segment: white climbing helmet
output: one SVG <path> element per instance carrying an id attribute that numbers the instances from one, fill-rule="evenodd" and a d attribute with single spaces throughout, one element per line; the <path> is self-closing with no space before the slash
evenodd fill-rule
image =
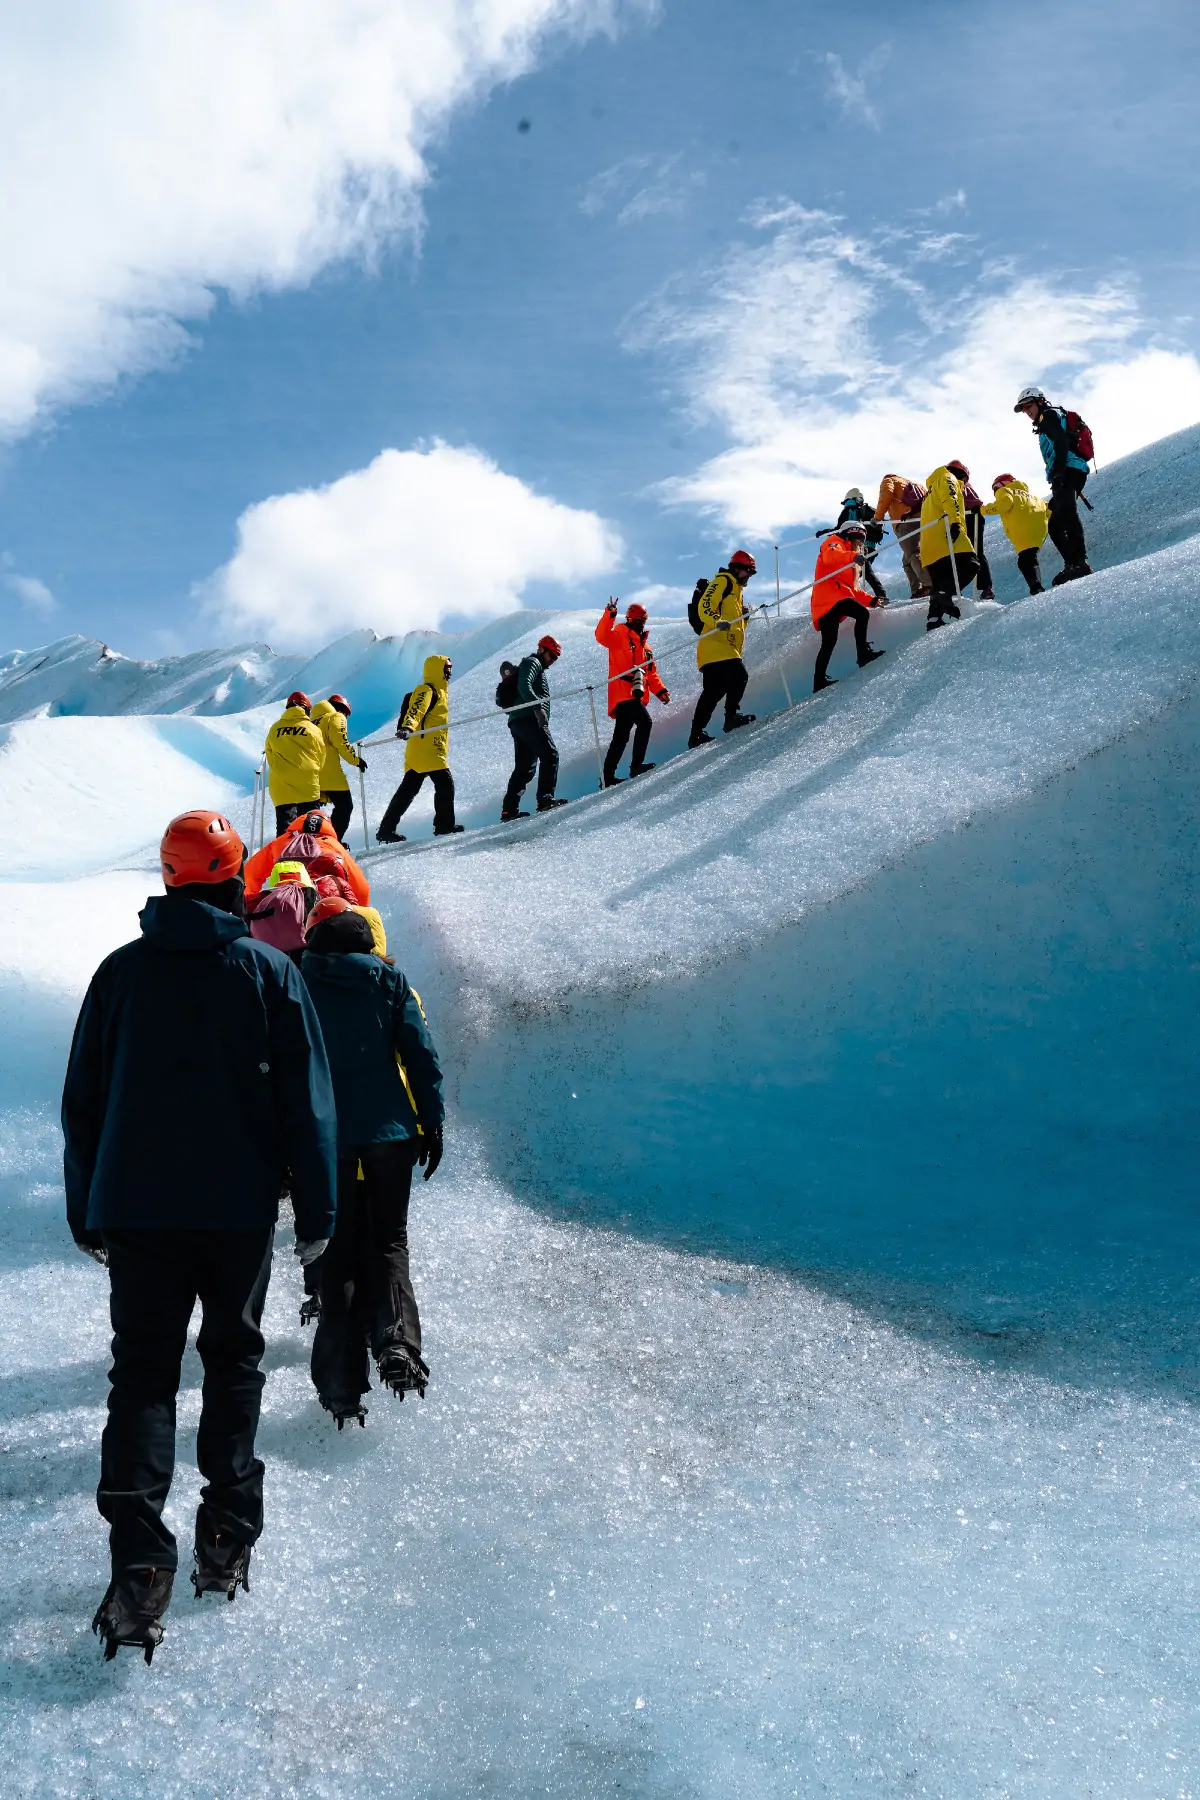
<path id="1" fill-rule="evenodd" d="M 1046 397 L 1041 388 L 1035 385 L 1030 385 L 1022 389 L 1013 412 L 1020 412 L 1025 405 L 1032 401 L 1036 401 L 1046 405 Z"/>

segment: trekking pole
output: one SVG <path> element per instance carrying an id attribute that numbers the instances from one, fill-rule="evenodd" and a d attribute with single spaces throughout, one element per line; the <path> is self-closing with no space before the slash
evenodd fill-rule
<path id="1" fill-rule="evenodd" d="M 365 850 L 369 852 L 370 844 L 365 792 L 365 781 L 361 764 L 361 746 L 356 744 L 355 749 L 360 759 L 358 771 L 360 791 L 360 806 Z"/>
<path id="2" fill-rule="evenodd" d="M 589 684 L 586 689 L 588 695 L 598 768 L 600 792 L 604 787 L 604 763 L 594 698 L 594 688 Z"/>
<path id="3" fill-rule="evenodd" d="M 787 707 L 790 711 L 794 704 L 787 678 L 783 659 L 781 657 L 779 666 L 781 679 L 787 703 Z M 774 655 L 774 628 L 770 616 L 769 606 L 764 606 L 762 610 L 768 629 L 768 633 L 772 658 Z"/>
<path id="4" fill-rule="evenodd" d="M 960 585 L 956 560 L 954 554 L 953 542 L 948 515 L 943 513 L 942 517 L 946 532 L 954 582 L 955 594 L 961 610 L 962 592 Z"/>

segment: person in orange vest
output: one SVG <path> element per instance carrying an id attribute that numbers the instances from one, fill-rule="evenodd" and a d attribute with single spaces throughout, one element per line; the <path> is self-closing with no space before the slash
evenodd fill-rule
<path id="1" fill-rule="evenodd" d="M 330 820 L 320 811 L 314 810 L 297 818 L 278 836 L 248 859 L 244 872 L 246 897 L 250 898 L 264 888 L 277 861 L 296 860 L 307 863 L 315 856 L 335 856 L 340 858 L 356 904 L 365 906 L 370 904 L 370 884 L 348 849 L 339 841 Z M 311 840 L 306 845 L 301 839 Z"/>
<path id="2" fill-rule="evenodd" d="M 858 586 L 858 556 L 865 546 L 866 530 L 861 523 L 850 522 L 825 537 L 817 559 L 815 577 L 811 595 L 811 611 L 814 628 L 821 633 L 821 643 L 814 670 L 814 694 L 836 683 L 828 677 L 827 671 L 842 621 L 853 620 L 858 666 L 864 667 L 886 653 L 869 645 L 867 635 L 871 597 Z"/>
<path id="3" fill-rule="evenodd" d="M 670 701 L 669 692 L 658 673 L 647 635 L 648 613 L 640 602 L 629 603 L 624 622 L 617 621 L 618 601 L 611 598 L 595 629 L 595 639 L 609 651 L 608 713 L 613 722 L 613 736 L 604 762 L 603 779 L 606 788 L 620 783 L 616 771 L 632 732 L 634 743 L 630 767 L 631 778 L 655 767 L 644 758 L 652 727 L 647 697 L 652 692 L 664 706 Z"/>

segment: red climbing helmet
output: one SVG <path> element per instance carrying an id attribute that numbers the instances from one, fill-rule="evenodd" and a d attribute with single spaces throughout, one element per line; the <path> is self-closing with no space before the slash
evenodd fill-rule
<path id="1" fill-rule="evenodd" d="M 970 470 L 961 460 L 955 459 L 945 465 L 949 471 L 965 482 L 970 480 Z"/>
<path id="2" fill-rule="evenodd" d="M 346 716 L 350 716 L 352 712 L 351 704 L 339 693 L 330 693 L 328 703 Z"/>
<path id="3" fill-rule="evenodd" d="M 289 695 L 285 705 L 289 708 L 298 706 L 311 713 L 312 702 L 304 692 L 296 690 Z"/>
<path id="4" fill-rule="evenodd" d="M 639 602 L 632 602 L 627 606 L 626 617 L 627 621 L 632 624 L 644 624 L 648 618 L 647 608 Z"/>
<path id="5" fill-rule="evenodd" d="M 194 883 L 217 884 L 240 874 L 245 854 L 243 843 L 233 826 L 223 815 L 206 810 L 192 810 L 179 815 L 170 822 L 161 840 L 160 857 L 163 881 L 168 888 Z"/>
<path id="6" fill-rule="evenodd" d="M 995 477 L 991 485 L 994 492 L 1003 486 L 1013 483 L 1016 479 L 1014 475 L 1010 473 L 1003 473 Z"/>
<path id="7" fill-rule="evenodd" d="M 731 571 L 740 569 L 751 575 L 757 574 L 757 565 L 753 555 L 744 549 L 738 549 L 730 557 L 728 566 Z"/>
<path id="8" fill-rule="evenodd" d="M 545 635 L 538 642 L 537 649 L 551 654 L 554 659 L 560 658 L 562 651 L 562 646 L 553 636 Z"/>
<path id="9" fill-rule="evenodd" d="M 312 932 L 316 926 L 328 919 L 351 910 L 350 903 L 341 897 L 332 896 L 320 898 L 309 913 L 306 925 L 306 934 Z"/>

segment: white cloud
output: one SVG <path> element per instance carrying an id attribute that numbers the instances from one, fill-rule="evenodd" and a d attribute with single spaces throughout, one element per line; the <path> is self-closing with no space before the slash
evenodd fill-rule
<path id="1" fill-rule="evenodd" d="M 1085 414 L 1094 431 L 1100 461 L 1109 460 L 1200 418 L 1200 364 L 1193 355 L 1152 345 L 1133 291 L 1116 283 L 1085 290 L 1008 275 L 1006 287 L 987 277 L 937 303 L 907 267 L 823 217 L 801 213 L 766 245 L 737 260 L 737 279 L 715 286 L 700 308 L 665 298 L 643 311 L 631 340 L 637 347 L 666 349 L 680 364 L 691 413 L 715 425 L 726 445 L 692 474 L 662 484 L 667 501 L 698 506 L 730 530 L 768 539 L 784 527 L 827 518 L 849 484 L 868 490 L 890 469 L 922 479 L 942 461 L 959 456 L 986 481 L 1004 468 L 1042 484 L 1043 470 L 1028 423 L 1011 411 L 1019 387 L 1034 379 Z M 898 303 L 912 308 L 916 321 L 886 320 L 890 341 L 906 345 L 901 359 L 887 362 L 879 348 L 882 312 Z M 914 265 L 921 261 L 925 238 L 917 231 L 908 246 Z M 790 219 L 781 201 L 760 208 L 760 216 Z M 894 229 L 889 236 L 893 258 L 902 246 Z"/>
<path id="2" fill-rule="evenodd" d="M 599 173 L 587 184 L 579 208 L 589 216 L 598 216 L 625 196 L 616 213 L 616 222 L 623 225 L 642 221 L 653 216 L 682 212 L 691 194 L 705 183 L 705 176 L 700 171 L 677 173 L 683 152 L 657 159 L 646 154 L 626 158 Z"/>
<path id="3" fill-rule="evenodd" d="M 198 591 L 207 611 L 224 630 L 267 634 L 281 646 L 326 642 L 343 631 L 366 625 L 382 635 L 438 625 L 446 616 L 490 617 L 519 606 L 530 582 L 572 583 L 611 572 L 624 552 L 620 537 L 597 514 L 564 506 L 535 492 L 476 450 L 439 443 L 408 451 L 387 448 L 369 465 L 321 488 L 275 496 L 249 508 L 239 520 L 237 553 Z"/>
<path id="4" fill-rule="evenodd" d="M 868 97 L 868 85 L 880 72 L 890 56 L 891 44 L 882 44 L 873 49 L 861 64 L 861 73 L 855 74 L 846 69 L 841 57 L 835 53 L 826 52 L 822 60 L 828 72 L 828 88 L 831 96 L 839 105 L 844 115 L 853 121 L 863 123 L 878 131 L 880 127 L 878 113 Z"/>
<path id="5" fill-rule="evenodd" d="M 46 616 L 57 610 L 57 602 L 49 587 L 40 579 L 9 572 L 2 577 L 5 588 L 16 596 L 26 610 Z"/>
<path id="6" fill-rule="evenodd" d="M 185 324 L 208 313 L 216 289 L 240 296 L 306 282 L 333 259 L 374 253 L 388 237 L 418 229 L 426 149 L 457 103 L 530 67 L 548 30 L 612 28 L 617 12 L 642 0 L 103 0 L 43 0 L 0 10 L 0 58 L 6 74 L 0 132 L 0 433 L 27 429 L 44 408 L 168 359 L 187 342 Z"/>

